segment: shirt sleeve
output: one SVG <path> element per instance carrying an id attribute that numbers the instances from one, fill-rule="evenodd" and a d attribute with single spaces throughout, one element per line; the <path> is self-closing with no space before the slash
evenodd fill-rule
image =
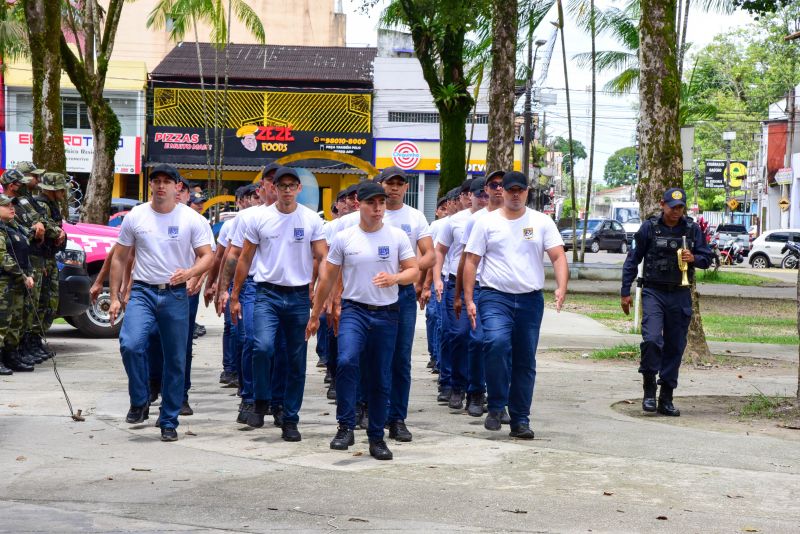
<path id="1" fill-rule="evenodd" d="M 193 216 L 192 248 L 195 249 L 205 246 L 209 246 L 213 247 L 213 233 L 210 226 L 205 219 L 197 214 L 194 214 L 199 216 Z"/>
<path id="2" fill-rule="evenodd" d="M 461 244 L 465 245 L 467 244 L 473 228 L 476 222 L 476 218 L 470 217 L 467 222 L 461 237 Z"/>
<path id="3" fill-rule="evenodd" d="M 217 240 L 217 243 L 221 246 L 227 248 L 229 244 L 228 235 L 231 224 L 231 220 L 229 220 L 224 222 L 220 229 Z"/>
<path id="4" fill-rule="evenodd" d="M 336 219 L 324 226 L 324 235 L 327 242 L 329 246 L 332 246 L 332 242 L 334 237 L 336 233 L 336 228 L 340 219 Z"/>
<path id="5" fill-rule="evenodd" d="M 621 297 L 625 297 L 630 296 L 630 288 L 638 273 L 638 266 L 643 259 L 647 248 L 647 243 L 651 224 L 648 220 L 641 224 L 639 229 L 634 236 L 633 246 L 629 251 L 623 266 L 622 279 L 622 285 L 620 293 Z"/>
<path id="6" fill-rule="evenodd" d="M 244 212 L 243 212 L 234 219 L 233 226 L 230 231 L 230 235 L 229 244 L 241 248 L 243 247 L 244 236 L 243 231 L 244 226 L 247 224 L 245 220 L 246 216 Z"/>
<path id="7" fill-rule="evenodd" d="M 257 245 L 260 243 L 259 227 L 258 220 L 253 219 L 245 224 L 240 233 L 243 236 L 242 241 L 242 247 L 245 239 L 250 242 Z"/>
<path id="8" fill-rule="evenodd" d="M 482 257 L 485 255 L 487 242 L 486 230 L 487 228 L 485 222 L 488 217 L 485 217 L 475 223 L 465 247 L 465 252 L 475 254 Z"/>
<path id="9" fill-rule="evenodd" d="M 544 243 L 544 250 L 548 250 L 557 246 L 564 246 L 564 243 L 560 233 L 554 221 L 545 215 L 543 243 Z"/>
<path id="10" fill-rule="evenodd" d="M 332 264 L 340 267 L 343 263 L 344 254 L 343 253 L 344 244 L 343 239 L 341 233 L 340 233 L 333 237 L 327 257 L 327 261 Z"/>
<path id="11" fill-rule="evenodd" d="M 317 220 L 312 220 L 311 227 L 311 236 L 310 241 L 313 242 L 322 240 L 326 238 L 324 230 L 325 226 L 323 222 L 316 214 L 310 215 Z"/>
<path id="12" fill-rule="evenodd" d="M 449 220 L 442 224 L 437 235 L 437 242 L 447 247 L 451 247 L 453 242 L 453 230 Z"/>
<path id="13" fill-rule="evenodd" d="M 418 216 L 418 225 L 419 229 L 418 234 L 418 240 L 427 237 L 432 237 L 431 229 L 425 217 L 421 212 L 417 212 Z"/>
<path id="14" fill-rule="evenodd" d="M 706 269 L 711 265 L 712 261 L 713 253 L 706 241 L 706 240 L 704 235 L 698 224 L 694 224 L 694 238 L 693 236 L 694 244 L 692 252 L 695 258 L 694 267 L 702 269 Z"/>
<path id="15" fill-rule="evenodd" d="M 399 260 L 403 261 L 417 256 L 416 255 L 414 249 L 411 244 L 405 233 L 399 230 L 398 230 L 397 234 L 398 246 L 398 252 Z"/>
<path id="16" fill-rule="evenodd" d="M 120 228 L 120 232 L 118 237 L 117 242 L 124 246 L 133 246 L 135 242 L 135 237 L 133 229 L 134 223 L 136 217 L 136 213 L 129 213 L 123 220 Z"/>

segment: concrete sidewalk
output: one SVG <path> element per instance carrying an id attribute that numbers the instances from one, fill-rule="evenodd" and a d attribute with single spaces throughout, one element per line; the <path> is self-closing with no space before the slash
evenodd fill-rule
<path id="1" fill-rule="evenodd" d="M 702 296 L 733 298 L 747 298 L 797 300 L 797 286 L 786 283 L 779 283 L 774 286 L 743 286 L 723 284 L 703 284 L 698 285 L 698 293 Z M 569 291 L 577 293 L 610 294 L 619 295 L 621 285 L 619 281 L 595 280 L 578 280 L 569 281 Z M 545 279 L 545 289 L 551 291 L 556 288 L 555 280 Z"/>
<path id="2" fill-rule="evenodd" d="M 740 429 L 704 429 L 691 426 L 693 395 L 748 395 L 757 388 L 767 394 L 784 394 L 796 385 L 796 368 L 700 371 L 684 368 L 677 403 L 685 411 L 680 421 L 622 415 L 611 404 L 640 397 L 641 387 L 635 364 L 574 359 L 544 350 L 595 340 L 595 346 L 626 337 L 584 317 L 566 313 L 545 315 L 532 420 L 537 439 L 528 443 L 484 430 L 481 420 L 453 413 L 435 402 L 435 376 L 426 371 L 424 328 L 418 328 L 412 365 L 411 411 L 407 420 L 415 441 L 390 445 L 396 456 L 393 462 L 376 462 L 368 456 L 364 431 L 357 431 L 356 444 L 349 452 L 331 451 L 327 445 L 335 430 L 335 405 L 327 400 L 312 345 L 309 350 L 306 390 L 300 425 L 304 441 L 286 444 L 273 426 L 247 432 L 233 422 L 238 401 L 231 390 L 218 387 L 222 322 L 202 309 L 200 319 L 209 333 L 197 342 L 191 396 L 195 416 L 181 418 L 178 443 L 159 443 L 153 415 L 147 425 L 124 424 L 128 400 L 117 340 L 80 339 L 67 326 L 58 326 L 50 341 L 59 352 L 59 371 L 75 407 L 83 409 L 88 421 L 79 424 L 66 417 L 62 394 L 49 366 L 0 380 L 0 532 L 265 532 L 270 531 L 329 532 L 335 530 L 478 532 L 523 531 L 550 532 L 794 532 L 800 530 L 800 439 L 797 434 L 779 436 Z"/>

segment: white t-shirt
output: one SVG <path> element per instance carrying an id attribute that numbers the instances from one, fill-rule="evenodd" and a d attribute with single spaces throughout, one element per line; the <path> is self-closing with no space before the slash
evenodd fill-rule
<path id="1" fill-rule="evenodd" d="M 186 205 L 178 204 L 170 213 L 162 214 L 155 211 L 149 202 L 135 207 L 126 215 L 121 226 L 118 242 L 124 246 L 134 246 L 136 255 L 132 276 L 133 280 L 144 282 L 150 284 L 167 284 L 177 269 L 188 269 L 192 267 L 196 258 L 195 249 L 206 245 L 213 246 L 213 235 L 207 220 Z"/>
<path id="2" fill-rule="evenodd" d="M 230 232 L 234 225 L 235 217 L 225 221 L 220 228 L 217 239 L 217 243 L 221 246 L 227 248 L 230 242 Z"/>
<path id="3" fill-rule="evenodd" d="M 253 261 L 255 282 L 267 282 L 277 285 L 294 287 L 308 284 L 312 281 L 313 259 L 311 244 L 316 241 L 324 240 L 323 223 L 317 213 L 302 205 L 298 204 L 295 210 L 290 214 L 281 213 L 274 204 L 249 216 L 244 231 L 245 240 L 258 246 Z"/>
<path id="4" fill-rule="evenodd" d="M 398 301 L 398 285 L 385 288 L 379 288 L 373 284 L 372 279 L 380 272 L 398 274 L 401 261 L 416 257 L 406 233 L 385 223 L 381 229 L 375 232 L 367 233 L 358 226 L 352 226 L 339 232 L 334 236 L 328 256 L 329 263 L 342 267 L 343 287 L 343 299 L 351 300 L 365 304 L 380 306 L 390 305 Z"/>
<path id="5" fill-rule="evenodd" d="M 360 215 L 359 211 L 354 211 L 356 212 L 349 213 L 330 222 L 325 228 L 325 237 L 329 246 L 330 246 L 335 235 L 342 230 L 360 224 Z"/>
<path id="6" fill-rule="evenodd" d="M 438 242 L 438 237 L 441 230 L 446 223 L 449 217 L 444 217 L 434 221 L 430 225 L 431 236 L 434 246 L 435 247 Z"/>
<path id="7" fill-rule="evenodd" d="M 449 248 L 445 260 L 442 271 L 453 274 L 457 273 L 459 263 L 464 247 L 461 239 L 468 221 L 472 214 L 470 210 L 463 210 L 448 218 L 448 223 L 443 226 L 438 236 L 438 242 Z"/>
<path id="8" fill-rule="evenodd" d="M 519 219 L 509 220 L 501 215 L 501 208 L 481 217 L 474 224 L 465 250 L 483 257 L 483 266 L 479 277 L 480 285 L 513 294 L 527 293 L 542 289 L 544 282 L 544 272 L 543 257 L 545 251 L 557 246 L 563 246 L 563 241 L 553 219 L 527 207 L 525 213 Z"/>
<path id="9" fill-rule="evenodd" d="M 409 238 L 412 247 L 416 252 L 418 240 L 427 237 L 431 237 L 431 231 L 426 218 L 423 213 L 416 209 L 404 204 L 399 210 L 392 210 L 386 209 L 383 219 L 383 222 L 391 225 L 402 230 Z"/>

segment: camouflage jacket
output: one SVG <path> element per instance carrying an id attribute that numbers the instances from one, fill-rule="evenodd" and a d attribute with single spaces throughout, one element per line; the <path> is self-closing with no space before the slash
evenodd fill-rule
<path id="1" fill-rule="evenodd" d="M 42 195 L 32 198 L 43 208 L 44 214 L 42 221 L 45 226 L 45 242 L 43 246 L 45 255 L 53 254 L 64 247 L 65 243 L 62 243 L 61 247 L 56 247 L 54 242 L 60 235 L 62 228 L 62 217 L 58 201 L 53 201 Z"/>
<path id="2" fill-rule="evenodd" d="M 45 228 L 45 237 L 49 239 L 56 239 L 60 234 L 61 227 L 59 222 L 54 221 L 49 215 L 47 202 L 42 200 L 42 197 L 34 198 L 27 190 L 19 196 L 14 198 L 15 207 L 17 208 L 16 219 L 19 224 L 26 228 L 30 228 L 36 223 L 41 222 Z"/>
<path id="3" fill-rule="evenodd" d="M 28 258 L 28 239 L 14 220 L 6 223 L 0 222 L 0 269 L 3 274 L 10 275 L 15 282 L 24 283 L 25 279 L 30 274 L 30 266 Z"/>

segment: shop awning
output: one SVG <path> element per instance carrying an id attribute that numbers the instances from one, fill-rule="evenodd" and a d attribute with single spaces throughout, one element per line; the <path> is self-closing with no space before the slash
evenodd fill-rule
<path id="1" fill-rule="evenodd" d="M 289 166 L 300 168 L 305 168 L 316 174 L 338 174 L 367 175 L 366 171 L 352 167 L 322 167 L 300 166 L 291 165 Z M 222 171 L 261 171 L 265 166 L 245 165 L 222 165 Z M 184 164 L 168 162 L 168 164 L 178 168 L 192 170 L 205 170 L 208 166 L 204 164 Z M 163 163 L 163 162 L 150 161 L 145 163 L 144 167 L 151 168 Z"/>

